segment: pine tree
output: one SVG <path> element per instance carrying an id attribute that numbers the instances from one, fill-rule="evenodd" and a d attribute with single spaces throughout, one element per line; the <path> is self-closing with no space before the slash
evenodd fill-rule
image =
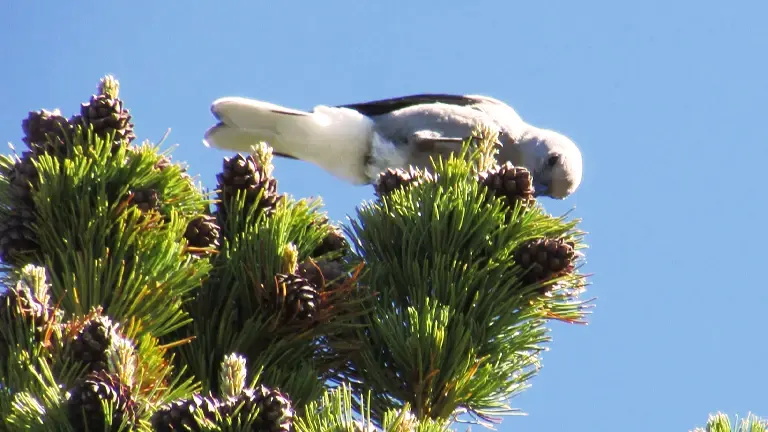
<path id="1" fill-rule="evenodd" d="M 751 414 L 737 422 L 734 426 L 728 416 L 722 413 L 718 413 L 709 416 L 706 427 L 702 428 L 697 428 L 691 431 L 694 432 L 764 432 L 768 431 L 768 421 L 759 418 Z"/>
<path id="2" fill-rule="evenodd" d="M 251 153 L 224 159 L 215 193 L 207 193 L 156 143 L 136 143 L 133 119 L 120 95 L 118 81 L 107 75 L 97 90 L 68 120 L 58 110 L 33 112 L 21 123 L 26 152 L 0 158 L 0 251 L 6 286 L 0 301 L 0 430 L 213 431 L 439 431 L 451 429 L 459 415 L 484 425 L 516 411 L 506 403 L 539 371 L 542 354 L 549 343 L 548 322 L 583 323 L 591 303 L 580 298 L 588 283 L 579 270 L 585 244 L 577 221 L 549 215 L 533 196 L 531 172 L 495 161 L 495 136 L 482 129 L 449 159 L 436 159 L 431 170 L 386 170 L 375 187 L 377 199 L 362 204 L 348 225 L 333 224 L 322 210 L 322 200 L 295 199 L 279 192 L 268 145 L 257 144 Z"/>

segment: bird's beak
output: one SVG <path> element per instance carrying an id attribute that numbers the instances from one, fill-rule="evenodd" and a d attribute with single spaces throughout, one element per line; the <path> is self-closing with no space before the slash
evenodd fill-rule
<path id="1" fill-rule="evenodd" d="M 548 187 L 546 185 L 539 183 L 534 183 L 534 197 L 545 196 L 546 196 L 548 191 Z"/>

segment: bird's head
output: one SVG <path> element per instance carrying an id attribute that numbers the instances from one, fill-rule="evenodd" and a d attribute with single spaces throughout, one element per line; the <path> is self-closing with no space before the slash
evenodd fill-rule
<path id="1" fill-rule="evenodd" d="M 547 196 L 557 199 L 564 199 L 573 193 L 580 185 L 582 178 L 582 155 L 575 143 L 567 137 L 555 131 L 543 129 L 534 128 L 521 135 L 518 144 L 525 155 L 525 165 L 532 173 L 536 196 Z"/>

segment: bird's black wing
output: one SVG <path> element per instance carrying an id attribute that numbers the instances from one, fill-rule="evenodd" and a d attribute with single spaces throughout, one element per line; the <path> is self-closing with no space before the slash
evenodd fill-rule
<path id="1" fill-rule="evenodd" d="M 390 113 L 397 110 L 416 105 L 425 104 L 438 103 L 465 106 L 477 104 L 480 100 L 471 96 L 444 94 L 419 94 L 374 101 L 343 105 L 339 105 L 338 107 L 348 108 L 353 109 L 367 116 L 376 116 Z"/>

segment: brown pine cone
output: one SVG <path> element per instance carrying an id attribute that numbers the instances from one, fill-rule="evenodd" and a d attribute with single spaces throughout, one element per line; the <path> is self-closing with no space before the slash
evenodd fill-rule
<path id="1" fill-rule="evenodd" d="M 151 210 L 159 211 L 161 203 L 159 193 L 158 191 L 152 188 L 143 188 L 132 191 L 132 195 L 131 203 L 139 208 L 143 212 L 148 212 Z"/>
<path id="2" fill-rule="evenodd" d="M 70 396 L 67 402 L 67 411 L 69 420 L 76 430 L 104 430 L 105 419 L 105 411 L 102 404 L 105 402 L 111 404 L 111 427 L 105 430 L 114 431 L 121 430 L 121 424 L 125 419 L 129 425 L 135 422 L 137 414 L 137 404 L 127 386 L 121 382 L 119 376 L 102 371 L 90 374 L 69 392 Z"/>
<path id="3" fill-rule="evenodd" d="M 322 260 L 313 261 L 308 260 L 298 265 L 297 274 L 309 281 L 312 285 L 321 289 L 325 289 L 328 285 L 335 284 L 340 284 L 344 282 L 345 271 L 343 263 L 335 260 L 330 261 Z"/>
<path id="4" fill-rule="evenodd" d="M 515 261 L 526 271 L 522 277 L 525 284 L 533 284 L 546 281 L 564 276 L 573 272 L 577 256 L 573 243 L 558 239 L 551 239 L 541 238 L 527 241 L 519 246 L 515 252 Z"/>
<path id="5" fill-rule="evenodd" d="M 327 235 L 323 238 L 321 243 L 314 249 L 311 255 L 313 257 L 319 257 L 331 253 L 349 250 L 349 246 L 348 242 L 344 236 L 343 231 L 339 228 L 334 226 Z"/>
<path id="6" fill-rule="evenodd" d="M 34 209 L 26 205 L 20 204 L 14 208 L 0 220 L 0 260 L 6 263 L 13 263 L 38 251 L 40 247 L 37 240 L 37 237 L 31 226 L 37 219 Z"/>
<path id="7" fill-rule="evenodd" d="M 513 208 L 519 202 L 524 206 L 530 205 L 534 200 L 534 190 L 532 177 L 529 171 L 523 167 L 516 167 L 509 162 L 481 174 L 478 180 L 497 197 L 505 197 L 509 206 Z"/>
<path id="8" fill-rule="evenodd" d="M 218 206 L 220 214 L 225 215 L 227 207 L 238 194 L 245 194 L 245 210 L 249 211 L 255 204 L 257 213 L 272 214 L 282 197 L 277 194 L 277 180 L 268 175 L 266 169 L 262 168 L 252 155 L 245 156 L 238 154 L 233 157 L 224 159 L 222 172 L 217 175 L 220 202 Z"/>
<path id="9" fill-rule="evenodd" d="M 390 168 L 380 174 L 374 186 L 376 195 L 381 199 L 395 190 L 406 187 L 419 184 L 426 181 L 431 181 L 432 177 L 430 173 L 426 171 L 417 170 L 412 168 L 408 170 L 400 169 L 392 169 Z"/>
<path id="10" fill-rule="evenodd" d="M 231 419 L 232 423 L 236 427 L 242 425 L 244 420 L 254 418 L 249 430 L 261 432 L 287 432 L 294 431 L 293 420 L 295 415 L 292 402 L 288 396 L 277 389 L 273 389 L 263 385 L 252 388 L 246 388 L 238 395 L 228 398 L 221 407 L 222 415 Z"/>
<path id="11" fill-rule="evenodd" d="M 194 431 L 200 430 L 200 425 L 198 422 L 195 414 L 201 415 L 204 418 L 212 422 L 216 421 L 217 414 L 221 409 L 222 403 L 211 396 L 203 396 L 199 394 L 194 394 L 191 398 L 185 399 L 177 400 L 159 408 L 152 416 L 150 420 L 154 431 L 161 432 L 172 432 L 189 430 Z"/>
<path id="12" fill-rule="evenodd" d="M 67 141 L 71 135 L 72 128 L 67 119 L 60 114 L 58 110 L 51 111 L 43 110 L 30 112 L 28 117 L 22 121 L 22 128 L 25 135 L 23 140 L 29 149 L 36 155 L 40 155 L 45 153 L 57 156 L 65 156 L 68 154 L 67 147 Z"/>
<path id="13" fill-rule="evenodd" d="M 114 132 L 114 141 L 116 145 L 129 144 L 136 138 L 134 131 L 134 127 L 129 110 L 124 108 L 122 99 L 114 98 L 104 94 L 100 94 L 91 96 L 89 102 L 81 104 L 81 109 L 80 116 L 73 117 L 73 125 L 81 124 L 86 127 L 90 124 L 96 134 L 103 137 Z"/>
<path id="14" fill-rule="evenodd" d="M 16 161 L 15 165 L 5 175 L 9 182 L 9 190 L 12 198 L 18 202 L 21 202 L 31 207 L 33 203 L 32 193 L 34 188 L 36 188 L 39 182 L 39 175 L 34 163 L 35 154 L 31 152 L 24 152 L 20 160 Z"/>
<path id="15" fill-rule="evenodd" d="M 293 274 L 278 274 L 276 277 L 277 283 L 284 286 L 285 292 L 285 303 L 288 313 L 287 319 L 292 319 L 305 320 L 313 318 L 317 310 L 320 305 L 321 299 L 320 295 L 308 280 L 300 276 Z"/>
<path id="16" fill-rule="evenodd" d="M 189 221 L 184 236 L 187 240 L 189 245 L 196 248 L 215 248 L 219 246 L 219 237 L 220 231 L 215 218 L 207 215 L 201 215 Z"/>
<path id="17" fill-rule="evenodd" d="M 108 351 L 113 344 L 113 340 L 119 336 L 116 332 L 116 327 L 108 317 L 104 316 L 97 316 L 86 322 L 71 339 L 67 340 L 65 345 L 66 349 L 66 355 L 72 360 L 85 364 L 89 372 L 106 370 L 108 367 Z"/>

